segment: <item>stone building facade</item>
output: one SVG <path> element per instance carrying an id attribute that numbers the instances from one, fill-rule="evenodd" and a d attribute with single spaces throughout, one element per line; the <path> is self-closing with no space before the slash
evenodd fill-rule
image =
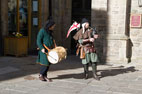
<path id="1" fill-rule="evenodd" d="M 132 50 L 131 48 L 132 54 L 131 52 L 132 56 L 131 57 L 132 61 L 137 62 L 141 62 L 142 60 L 142 48 L 141 50 L 142 44 L 142 36 L 141 38 L 142 34 L 142 28 L 130 28 L 129 31 L 130 31 L 129 36 L 132 43 Z M 130 8 L 131 14 L 142 14 L 142 0 L 131 0 L 131 10 Z"/>
<path id="2" fill-rule="evenodd" d="M 99 53 L 101 53 L 101 55 L 100 56 L 102 61 L 109 62 L 127 62 L 126 52 L 127 48 L 127 44 L 128 36 L 126 35 L 127 29 L 127 9 L 127 4 L 129 0 L 96 0 L 92 0 L 92 25 L 97 26 L 98 29 L 101 37 L 98 44 Z"/>
<path id="3" fill-rule="evenodd" d="M 131 14 L 142 14 L 142 7 L 140 7 L 138 2 L 142 2 L 141 0 L 92 0 L 92 15 L 91 17 L 92 25 L 97 26 L 101 37 L 98 43 L 98 47 L 100 56 L 102 61 L 105 62 L 120 63 L 137 62 L 141 62 L 142 58 L 141 49 L 140 50 L 142 43 L 141 35 L 142 33 L 142 28 L 131 28 L 130 25 L 130 18 Z"/>
<path id="4" fill-rule="evenodd" d="M 142 37 L 141 39 L 142 33 L 142 28 L 131 28 L 130 25 L 130 18 L 131 14 L 142 14 L 142 7 L 140 7 L 138 2 L 142 0 L 78 0 L 78 1 L 82 3 L 75 3 L 73 2 L 77 2 L 77 0 L 41 0 L 42 1 L 41 16 L 41 21 L 43 26 L 45 22 L 50 13 L 52 16 L 56 23 L 56 29 L 54 33 L 55 38 L 58 45 L 61 45 L 68 49 L 68 52 L 71 53 L 72 51 L 72 46 L 74 43 L 72 38 L 72 34 L 68 39 L 65 38 L 67 33 L 67 31 L 75 18 L 73 17 L 80 18 L 84 16 L 84 17 L 88 18 L 90 22 L 92 27 L 96 27 L 99 35 L 99 39 L 95 42 L 96 47 L 101 63 L 120 63 L 137 62 L 141 62 L 142 60 L 142 48 L 141 50 L 142 44 Z M 1 10 L 1 19 L 2 25 L 1 23 L 2 31 L 2 36 L 6 35 L 8 30 L 7 29 L 7 13 L 4 12 L 6 11 Z M 82 6 L 82 9 L 83 10 L 83 9 L 86 4 L 87 7 L 87 2 L 90 3 L 90 10 L 88 7 L 88 11 L 84 11 L 79 10 L 78 9 L 78 14 L 76 14 L 71 10 L 77 10 L 77 8 L 81 8 L 81 7 L 75 7 L 78 6 Z M 84 15 L 86 13 L 90 13 L 91 14 L 87 14 L 88 16 Z M 80 11 L 84 13 L 80 14 L 79 13 Z M 49 5 L 50 7 L 51 10 L 49 10 Z M 2 6 L 0 7 L 4 7 L 6 6 Z"/>

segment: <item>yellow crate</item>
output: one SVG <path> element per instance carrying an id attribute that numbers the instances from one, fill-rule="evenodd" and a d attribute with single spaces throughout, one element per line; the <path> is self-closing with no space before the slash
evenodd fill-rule
<path id="1" fill-rule="evenodd" d="M 19 37 L 21 38 L 15 37 L 5 37 L 4 42 L 4 55 L 11 55 L 20 56 L 27 55 L 28 51 L 28 37 Z"/>

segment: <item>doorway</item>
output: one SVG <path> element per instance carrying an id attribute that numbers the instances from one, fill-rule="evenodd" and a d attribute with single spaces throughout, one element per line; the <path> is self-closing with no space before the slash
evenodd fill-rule
<path id="1" fill-rule="evenodd" d="M 72 22 L 71 22 L 72 24 L 75 20 L 76 21 L 80 23 L 83 18 L 89 19 L 88 20 L 90 24 L 91 22 L 91 4 L 92 0 L 72 0 Z M 74 54 L 76 53 L 76 46 L 77 42 L 73 39 L 74 34 L 78 31 L 73 31 L 71 34 L 71 53 Z"/>
<path id="2" fill-rule="evenodd" d="M 0 57 L 2 54 L 2 37 L 1 24 L 1 8 L 0 10 Z M 1 0 L 0 2 L 0 9 L 1 7 Z"/>

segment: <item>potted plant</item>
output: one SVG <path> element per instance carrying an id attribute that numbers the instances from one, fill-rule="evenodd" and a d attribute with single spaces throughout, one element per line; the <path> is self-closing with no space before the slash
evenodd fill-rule
<path id="1" fill-rule="evenodd" d="M 17 32 L 12 34 L 14 35 L 13 36 L 9 36 L 5 37 L 4 42 L 4 55 L 15 55 L 16 57 L 21 56 L 25 55 L 23 56 L 27 55 L 28 47 L 28 37 L 27 36 L 23 36 L 21 33 Z"/>

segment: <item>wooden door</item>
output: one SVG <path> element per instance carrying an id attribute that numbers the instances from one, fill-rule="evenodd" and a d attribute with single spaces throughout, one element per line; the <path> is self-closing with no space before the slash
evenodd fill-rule
<path id="1" fill-rule="evenodd" d="M 31 39 L 30 46 L 31 51 L 32 50 L 36 50 L 37 46 L 36 43 L 37 35 L 41 27 L 41 0 L 32 0 L 31 5 L 32 6 L 31 9 L 31 19 L 30 17 L 31 21 L 31 25 L 30 28 L 31 26 L 30 35 L 30 41 Z"/>

